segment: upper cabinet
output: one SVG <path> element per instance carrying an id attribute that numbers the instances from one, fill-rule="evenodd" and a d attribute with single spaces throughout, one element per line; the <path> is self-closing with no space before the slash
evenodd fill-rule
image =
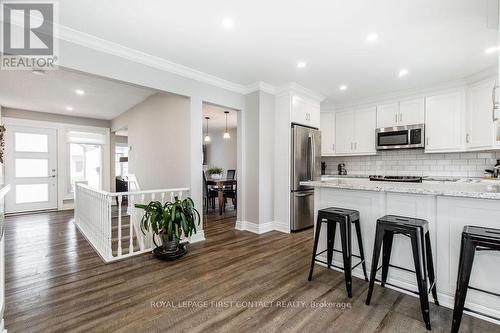
<path id="1" fill-rule="evenodd" d="M 402 126 L 420 124 L 424 123 L 424 101 L 422 97 L 417 99 L 407 100 L 393 103 L 385 104 L 377 106 L 377 128 Z"/>
<path id="2" fill-rule="evenodd" d="M 376 153 L 375 144 L 376 114 L 376 107 L 371 107 L 370 108 L 356 109 L 357 110 L 340 111 L 335 113 L 334 129 L 335 137 L 335 154 L 340 155 L 367 155 Z"/>
<path id="3" fill-rule="evenodd" d="M 291 108 L 292 110 L 291 121 L 294 123 L 312 127 L 319 128 L 320 126 L 320 103 L 316 102 L 294 95 L 292 98 L 292 104 Z"/>
<path id="4" fill-rule="evenodd" d="M 321 112 L 320 131 L 321 129 L 321 155 L 326 156 L 331 155 L 335 153 L 334 127 L 335 116 L 333 112 Z"/>
<path id="5" fill-rule="evenodd" d="M 425 101 L 425 152 L 438 152 L 463 151 L 465 147 L 464 123 L 465 115 L 465 93 L 461 91 L 427 97 Z"/>
<path id="6" fill-rule="evenodd" d="M 487 80 L 470 86 L 467 96 L 466 129 L 466 145 L 468 149 L 475 150 L 497 148 L 498 124 L 495 120 L 493 105 L 493 99 L 495 80 Z"/>

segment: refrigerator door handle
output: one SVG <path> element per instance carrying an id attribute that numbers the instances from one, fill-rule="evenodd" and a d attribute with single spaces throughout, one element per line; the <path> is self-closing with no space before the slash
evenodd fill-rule
<path id="1" fill-rule="evenodd" d="M 305 193 L 299 194 L 295 194 L 296 197 L 304 197 L 314 195 L 314 192 L 310 192 L 312 193 Z"/>

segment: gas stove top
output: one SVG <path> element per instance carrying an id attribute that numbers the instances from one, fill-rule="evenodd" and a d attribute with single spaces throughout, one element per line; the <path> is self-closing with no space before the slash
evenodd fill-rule
<path id="1" fill-rule="evenodd" d="M 381 181 L 400 182 L 422 183 L 422 177 L 414 176 L 390 176 L 374 175 L 370 175 L 369 178 L 372 181 Z"/>

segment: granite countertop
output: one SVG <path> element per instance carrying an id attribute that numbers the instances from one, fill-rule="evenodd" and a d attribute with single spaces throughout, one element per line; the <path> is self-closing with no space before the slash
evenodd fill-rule
<path id="1" fill-rule="evenodd" d="M 405 183 L 378 181 L 370 181 L 365 175 L 363 178 L 343 177 L 326 177 L 319 181 L 310 181 L 300 182 L 301 185 L 317 187 L 356 190 L 403 193 L 445 196 L 500 200 L 500 181 L 496 180 L 477 182 L 443 181 L 433 180 L 429 181 L 425 180 L 421 183 Z"/>

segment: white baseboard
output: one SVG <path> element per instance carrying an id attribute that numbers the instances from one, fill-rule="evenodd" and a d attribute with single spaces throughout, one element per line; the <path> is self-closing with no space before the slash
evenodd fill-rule
<path id="1" fill-rule="evenodd" d="M 273 222 L 261 223 L 255 223 L 247 221 L 236 221 L 235 229 L 238 230 L 244 231 L 248 231 L 257 234 L 263 234 L 274 230 L 274 226 Z"/>
<path id="2" fill-rule="evenodd" d="M 273 225 L 274 230 L 285 233 L 290 233 L 290 227 L 288 223 L 279 222 L 274 220 Z"/>
<path id="3" fill-rule="evenodd" d="M 206 240 L 204 234 L 204 230 L 197 230 L 197 233 L 193 235 L 189 238 L 189 243 L 194 243 Z"/>

